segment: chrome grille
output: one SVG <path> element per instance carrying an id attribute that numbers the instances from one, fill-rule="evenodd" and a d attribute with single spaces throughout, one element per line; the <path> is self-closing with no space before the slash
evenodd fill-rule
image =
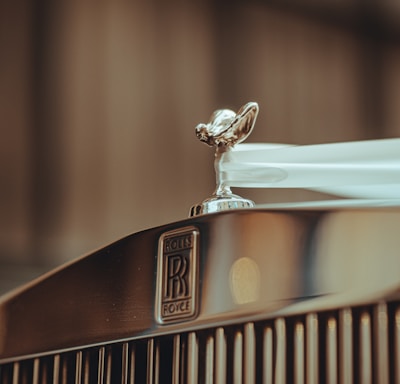
<path id="1" fill-rule="evenodd" d="M 226 326 L 209 329 L 113 344 L 12 362 L 0 366 L 0 382 L 5 384 L 30 383 L 175 383 L 261 383 L 270 384 L 293 383 L 299 384 L 306 383 L 400 383 L 400 302 L 382 303 L 370 306 L 358 307 L 293 316 Z"/>

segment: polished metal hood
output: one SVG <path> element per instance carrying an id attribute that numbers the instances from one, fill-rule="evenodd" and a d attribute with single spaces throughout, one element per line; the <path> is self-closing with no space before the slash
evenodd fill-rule
<path id="1" fill-rule="evenodd" d="M 220 326 L 251 320 L 266 319 L 398 299 L 400 284 L 400 235 L 400 207 L 351 207 L 345 205 L 341 208 L 310 207 L 295 209 L 263 209 L 235 210 L 223 213 L 204 215 L 134 234 L 62 267 L 3 297 L 0 302 L 0 363 L 28 356 L 39 355 L 113 342 Z M 190 316 L 176 317 L 169 321 L 159 317 L 168 283 L 178 299 L 195 298 Z M 173 255 L 170 273 L 163 282 L 160 258 L 167 258 Z M 178 300 L 175 307 L 185 310 L 186 301 Z M 183 238 L 194 235 L 195 242 Z M 178 257 L 186 258 L 186 267 Z M 189 266 L 192 274 L 188 280 Z"/>

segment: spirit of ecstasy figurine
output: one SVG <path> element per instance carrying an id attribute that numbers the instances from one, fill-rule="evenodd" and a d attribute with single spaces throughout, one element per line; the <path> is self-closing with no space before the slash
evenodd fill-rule
<path id="1" fill-rule="evenodd" d="M 230 187 L 271 188 L 303 188 L 355 199 L 374 199 L 388 199 L 392 201 L 400 199 L 400 138 L 296 146 L 283 144 L 238 144 L 245 140 L 253 129 L 259 109 L 257 103 L 249 102 L 236 113 L 230 110 L 218 110 L 214 112 L 208 124 L 199 124 L 196 128 L 196 136 L 202 141 L 216 149 L 215 157 L 216 189 L 212 196 L 201 203 L 192 207 L 191 216 L 230 209 L 250 208 L 256 205 L 251 201 L 243 198 L 232 193 Z"/>
<path id="2" fill-rule="evenodd" d="M 224 183 L 222 175 L 221 165 L 222 155 L 226 157 L 235 145 L 245 140 L 251 133 L 255 124 L 259 109 L 258 104 L 254 102 L 249 102 L 240 108 L 237 113 L 228 109 L 217 110 L 212 115 L 207 125 L 202 123 L 196 126 L 196 136 L 201 141 L 216 148 L 215 157 L 216 189 L 212 196 L 201 203 L 192 207 L 189 215 L 193 216 L 205 213 L 210 213 L 233 208 L 249 208 L 254 206 L 253 202 L 232 193 L 230 187 Z"/>

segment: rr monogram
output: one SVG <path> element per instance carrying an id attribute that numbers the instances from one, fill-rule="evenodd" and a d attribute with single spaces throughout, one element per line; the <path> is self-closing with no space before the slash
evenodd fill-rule
<path id="1" fill-rule="evenodd" d="M 188 280 L 189 266 L 189 262 L 186 257 L 182 254 L 175 255 L 171 255 L 166 257 L 167 261 L 166 280 L 166 284 L 165 295 L 164 299 L 176 299 L 188 296 L 189 292 Z"/>

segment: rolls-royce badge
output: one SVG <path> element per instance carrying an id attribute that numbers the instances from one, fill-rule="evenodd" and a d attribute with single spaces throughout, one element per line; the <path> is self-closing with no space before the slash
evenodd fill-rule
<path id="1" fill-rule="evenodd" d="M 160 324 L 178 321 L 183 319 L 187 320 L 194 317 L 197 312 L 198 270 L 198 243 L 199 231 L 194 227 L 186 227 L 176 230 L 167 232 L 161 235 L 159 242 L 158 257 L 157 280 L 156 307 L 156 319 Z"/>

